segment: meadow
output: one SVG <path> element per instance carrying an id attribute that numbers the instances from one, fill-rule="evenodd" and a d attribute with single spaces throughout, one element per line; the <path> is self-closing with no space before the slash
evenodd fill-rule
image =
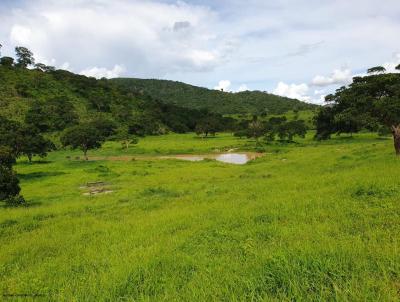
<path id="1" fill-rule="evenodd" d="M 107 142 L 102 149 L 89 152 L 89 156 L 133 155 L 139 159 L 126 161 L 84 161 L 75 159 L 82 156 L 81 152 L 66 150 L 53 152 L 45 159 L 30 164 L 22 158 L 15 167 L 21 180 L 22 193 L 30 206 L 18 208 L 0 207 L 0 300 L 15 299 L 17 295 L 36 296 L 35 301 L 328 301 L 400 301 L 400 160 L 395 157 L 391 140 L 366 133 L 348 137 L 338 137 L 322 143 L 313 141 L 311 133 L 296 144 L 275 144 L 261 146 L 266 155 L 245 165 L 226 164 L 211 160 L 196 162 L 142 158 L 151 155 L 219 152 L 233 148 L 254 150 L 254 142 L 236 138 L 229 134 L 219 134 L 215 138 L 201 139 L 189 134 L 146 137 L 126 152 L 116 142 Z M 110 194 L 84 195 L 89 189 L 86 184 L 100 181 Z"/>

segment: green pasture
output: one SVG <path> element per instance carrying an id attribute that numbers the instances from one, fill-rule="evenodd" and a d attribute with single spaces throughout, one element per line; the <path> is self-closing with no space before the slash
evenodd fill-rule
<path id="1" fill-rule="evenodd" d="M 353 137 L 338 137 L 323 143 L 313 142 L 312 133 L 295 144 L 262 145 L 265 156 L 245 165 L 232 165 L 210 160 L 196 162 L 144 159 L 124 161 L 84 161 L 76 159 L 82 152 L 66 150 L 51 153 L 46 159 L 29 164 L 23 157 L 15 167 L 21 180 L 22 194 L 29 203 L 28 207 L 14 208 L 0 207 L 0 301 L 25 301 L 30 298 L 38 301 L 399 301 L 400 295 L 400 160 L 395 157 L 391 140 L 371 134 L 360 134 Z M 141 138 L 138 145 L 125 152 L 117 142 L 107 142 L 102 149 L 90 151 L 88 156 L 146 156 L 170 154 L 223 152 L 230 149 L 253 150 L 255 143 L 246 139 L 238 139 L 229 134 L 220 134 L 213 138 L 203 139 L 190 134 Z M 85 185 L 98 181 L 112 193 L 85 196 L 89 189 Z M 14 295 L 27 295 L 24 299 Z"/>

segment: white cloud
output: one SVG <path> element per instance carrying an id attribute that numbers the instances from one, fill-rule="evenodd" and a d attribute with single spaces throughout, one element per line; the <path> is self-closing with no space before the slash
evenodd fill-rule
<path id="1" fill-rule="evenodd" d="M 277 86 L 273 91 L 273 93 L 277 95 L 295 99 L 297 99 L 308 102 L 312 99 L 308 96 L 309 89 L 308 85 L 304 83 L 300 84 L 287 84 L 283 82 L 279 82 Z"/>
<path id="2" fill-rule="evenodd" d="M 315 86 L 319 86 L 324 87 L 322 86 L 337 85 L 346 85 L 352 82 L 352 73 L 350 69 L 346 68 L 347 69 L 336 69 L 332 72 L 330 76 L 326 76 L 318 75 L 313 78 L 311 83 Z"/>
<path id="3" fill-rule="evenodd" d="M 218 85 L 213 88 L 216 90 L 230 91 L 231 83 L 229 80 L 222 80 L 220 81 L 219 81 Z"/>
<path id="4" fill-rule="evenodd" d="M 30 28 L 18 25 L 14 25 L 11 30 L 10 35 L 10 40 L 14 43 L 18 45 L 23 45 L 30 44 L 32 32 Z"/>
<path id="5" fill-rule="evenodd" d="M 392 73 L 396 73 L 400 72 L 399 70 L 396 70 L 396 68 L 400 63 L 400 53 L 395 53 L 393 56 L 393 60 L 391 62 L 387 62 L 382 65 L 385 69 L 386 67 L 386 71 Z"/>
<path id="6" fill-rule="evenodd" d="M 68 69 L 77 71 L 103 67 L 112 68 L 116 62 L 127 67 L 126 76 L 172 79 L 212 88 L 220 79 L 229 79 L 234 83 L 250 83 L 253 89 L 272 91 L 278 82 L 293 83 L 308 83 L 316 75 L 320 75 L 315 80 L 316 84 L 332 89 L 341 82 L 346 81 L 348 74 L 340 79 L 340 74 L 328 74 L 338 66 L 348 66 L 348 69 L 359 71 L 389 61 L 388 70 L 393 70 L 393 62 L 398 62 L 397 57 L 391 60 L 387 53 L 400 51 L 398 39 L 400 28 L 400 2 L 396 0 L 385 0 L 385 5 L 376 0 L 329 1 L 287 0 L 266 1 L 262 0 L 239 1 L 183 0 L 36 0 L 0 1 L 0 40 L 3 44 L 2 55 L 12 56 L 14 46 L 26 46 L 33 51 L 37 61 L 50 62 L 55 58 L 57 67 L 64 62 L 71 63 Z"/>
<path id="7" fill-rule="evenodd" d="M 248 86 L 246 84 L 242 84 L 236 89 L 234 89 L 233 90 L 231 81 L 227 80 L 223 80 L 219 81 L 218 85 L 213 88 L 216 90 L 222 90 L 226 92 L 241 92 L 249 90 Z"/>
<path id="8" fill-rule="evenodd" d="M 237 92 L 239 92 L 248 91 L 249 89 L 246 84 L 242 84 L 242 86 L 241 84 L 237 90 Z"/>
<path id="9" fill-rule="evenodd" d="M 70 63 L 68 62 L 64 62 L 63 64 L 59 66 L 60 69 L 65 70 L 72 71 L 70 68 Z"/>
<path id="10" fill-rule="evenodd" d="M 115 65 L 113 69 L 108 70 L 107 68 L 101 67 L 94 67 L 86 69 L 81 71 L 80 74 L 85 75 L 89 77 L 102 78 L 116 78 L 121 76 L 126 70 L 124 66 L 119 65 Z"/>

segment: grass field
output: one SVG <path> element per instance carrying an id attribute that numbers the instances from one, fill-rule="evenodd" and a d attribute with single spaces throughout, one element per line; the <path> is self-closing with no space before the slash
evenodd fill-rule
<path id="1" fill-rule="evenodd" d="M 34 301 L 323 301 L 400 301 L 400 160 L 395 158 L 391 140 L 379 138 L 371 134 L 361 134 L 351 138 L 338 138 L 322 143 L 313 142 L 311 135 L 297 144 L 265 146 L 266 156 L 242 166 L 226 164 L 214 161 L 190 162 L 174 160 L 96 161 L 67 160 L 65 156 L 82 156 L 78 151 L 60 151 L 52 153 L 45 161 L 30 165 L 23 158 L 16 167 L 21 180 L 22 194 L 31 204 L 27 208 L 0 208 L 0 300 L 13 301 L 8 295 L 39 295 Z M 191 134 L 144 138 L 126 154 L 117 143 L 107 143 L 103 149 L 90 152 L 90 156 L 124 155 L 148 155 L 217 152 L 235 147 L 245 150 L 254 146 L 253 142 L 237 139 L 228 134 L 209 139 L 200 139 Z M 93 196 L 82 195 L 89 189 L 81 187 L 87 183 L 101 181 L 112 193 Z"/>

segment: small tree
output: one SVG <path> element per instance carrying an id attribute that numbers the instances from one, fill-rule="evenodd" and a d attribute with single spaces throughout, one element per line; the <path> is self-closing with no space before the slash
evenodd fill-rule
<path id="1" fill-rule="evenodd" d="M 17 58 L 17 65 L 24 68 L 27 68 L 27 66 L 32 65 L 33 65 L 35 61 L 33 55 L 33 54 L 30 50 L 25 47 L 16 47 L 15 50 Z"/>
<path id="2" fill-rule="evenodd" d="M 265 128 L 262 122 L 256 119 L 253 119 L 253 121 L 249 123 L 248 128 L 248 135 L 250 138 L 254 138 L 257 144 L 258 144 L 259 140 L 260 137 L 264 135 L 265 131 Z"/>
<path id="3" fill-rule="evenodd" d="M 138 143 L 138 139 L 137 136 L 134 135 L 129 133 L 128 128 L 129 127 L 125 127 L 118 130 L 116 136 L 115 134 L 115 139 L 116 139 L 121 142 L 122 147 L 127 150 L 128 150 L 130 145 L 132 144 L 136 144 Z"/>
<path id="4" fill-rule="evenodd" d="M 203 135 L 203 137 L 207 137 L 210 134 L 214 136 L 219 129 L 219 123 L 216 117 L 212 116 L 207 116 L 201 120 L 196 124 L 195 131 L 197 135 Z"/>
<path id="5" fill-rule="evenodd" d="M 298 136 L 304 138 L 307 132 L 307 128 L 304 121 L 302 120 L 297 120 L 293 121 L 290 121 L 285 124 L 286 127 L 287 137 L 289 141 L 293 141 L 293 137 Z"/>
<path id="6" fill-rule="evenodd" d="M 88 150 L 97 148 L 101 147 L 102 143 L 104 142 L 104 138 L 99 132 L 96 128 L 89 124 L 79 124 L 81 125 L 74 126 L 65 130 L 60 139 L 63 146 L 70 146 L 74 149 L 80 149 L 83 151 L 85 159 L 88 160 L 87 154 Z"/>

